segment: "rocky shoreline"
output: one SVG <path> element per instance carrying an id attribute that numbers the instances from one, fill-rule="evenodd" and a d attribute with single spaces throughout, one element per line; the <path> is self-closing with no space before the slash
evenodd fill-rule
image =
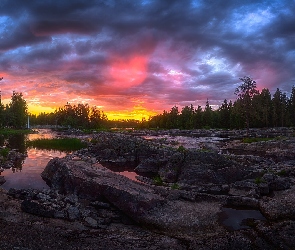
<path id="1" fill-rule="evenodd" d="M 0 200 L 1 239 L 0 249 L 12 249 L 16 247 L 23 249 L 39 249 L 45 241 L 48 248 L 63 249 L 158 249 L 295 249 L 295 234 L 295 133 L 293 129 L 281 128 L 265 130 L 250 130 L 250 138 L 270 138 L 250 143 L 240 141 L 245 135 L 246 131 L 182 131 L 178 130 L 168 131 L 137 131 L 122 133 L 101 132 L 91 135 L 88 148 L 80 150 L 63 158 L 55 158 L 50 161 L 42 174 L 42 178 L 50 185 L 50 190 L 17 190 L 1 191 Z M 242 222 L 246 226 L 236 231 L 223 225 L 223 208 L 256 210 L 266 219 L 247 218 Z M 225 141 L 205 141 L 196 148 L 165 140 L 166 135 L 173 136 L 225 138 Z M 103 167 L 109 164 L 118 169 L 130 166 L 139 174 L 137 182 Z M 23 239 L 13 241 L 12 231 Z M 147 140 L 146 136 L 157 136 L 159 139 Z M 82 136 L 77 131 L 66 136 Z M 26 238 L 20 235 L 25 231 Z M 31 241 L 35 237 L 40 241 Z M 49 236 L 41 236 L 47 232 Z"/>

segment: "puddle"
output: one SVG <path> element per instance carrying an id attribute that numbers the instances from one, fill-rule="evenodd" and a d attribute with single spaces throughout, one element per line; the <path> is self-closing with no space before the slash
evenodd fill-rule
<path id="1" fill-rule="evenodd" d="M 116 173 L 124 176 L 130 179 L 135 181 L 140 182 L 136 177 L 139 175 L 134 171 L 135 165 L 131 163 L 117 163 L 105 162 L 101 162 L 101 165 L 112 171 Z"/>
<path id="2" fill-rule="evenodd" d="M 257 210 L 241 209 L 228 208 L 224 207 L 219 214 L 219 220 L 221 224 L 222 225 L 226 228 L 231 231 L 250 228 L 247 224 L 246 226 L 245 220 L 249 219 L 262 220 L 266 220 L 266 218 L 262 215 L 260 211 Z"/>

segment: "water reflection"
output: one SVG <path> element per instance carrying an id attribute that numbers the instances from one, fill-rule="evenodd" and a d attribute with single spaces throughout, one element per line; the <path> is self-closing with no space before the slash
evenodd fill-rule
<path id="1" fill-rule="evenodd" d="M 13 188 L 39 188 L 37 189 L 49 188 L 43 180 L 40 175 L 42 171 L 43 171 L 49 160 L 55 157 L 63 157 L 67 154 L 65 153 L 53 150 L 41 150 L 33 148 L 26 148 L 26 140 L 34 140 L 40 138 L 53 138 L 57 136 L 53 131 L 46 129 L 39 129 L 36 134 L 20 135 L 13 135 L 6 138 L 1 137 L 0 142 L 0 146 L 5 146 L 14 149 L 28 156 L 25 159 L 16 161 L 13 167 L 9 169 L 6 169 L 0 174 L 5 177 L 6 182 L 0 187 L 6 189 Z"/>
<path id="2" fill-rule="evenodd" d="M 219 220 L 224 227 L 231 231 L 250 228 L 247 224 L 247 219 L 261 220 L 265 220 L 265 217 L 258 210 L 246 209 L 241 209 L 227 208 L 225 207 L 221 209 L 221 213 L 219 213 Z"/>

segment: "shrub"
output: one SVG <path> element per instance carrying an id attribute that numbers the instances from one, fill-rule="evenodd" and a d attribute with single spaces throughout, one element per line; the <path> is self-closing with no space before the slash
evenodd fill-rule
<path id="1" fill-rule="evenodd" d="M 153 181 L 154 185 L 161 186 L 163 185 L 163 181 L 160 176 L 155 176 L 153 179 Z"/>
<path id="2" fill-rule="evenodd" d="M 254 182 L 256 183 L 254 184 L 258 184 L 265 183 L 265 181 L 260 177 L 256 177 L 258 178 L 255 178 Z"/>
<path id="3" fill-rule="evenodd" d="M 178 190 L 180 188 L 178 184 L 177 183 L 173 183 L 171 187 L 171 189 L 176 190 Z"/>
<path id="4" fill-rule="evenodd" d="M 1 149 L 0 150 L 0 154 L 3 158 L 7 158 L 7 157 L 9 153 L 9 149 L 7 148 L 3 148 Z"/>
<path id="5" fill-rule="evenodd" d="M 287 176 L 287 171 L 283 169 L 283 170 L 280 171 L 276 174 L 282 177 L 285 176 Z"/>
<path id="6" fill-rule="evenodd" d="M 185 147 L 181 145 L 181 147 L 180 145 L 177 149 L 178 152 L 185 152 L 186 150 L 186 148 Z"/>

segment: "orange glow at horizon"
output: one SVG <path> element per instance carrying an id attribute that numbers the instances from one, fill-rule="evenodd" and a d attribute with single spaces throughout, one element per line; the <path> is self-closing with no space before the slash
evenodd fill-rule
<path id="1" fill-rule="evenodd" d="M 142 121 L 140 120 L 144 119 L 148 120 L 149 118 L 158 114 L 157 112 L 150 110 L 148 110 L 139 105 L 133 107 L 133 110 L 115 111 L 113 111 L 105 112 L 109 120 L 123 120 L 132 119 Z"/>
<path id="2" fill-rule="evenodd" d="M 144 119 L 148 120 L 149 118 L 158 114 L 156 111 L 149 110 L 145 108 L 140 105 L 136 105 L 131 109 L 124 110 L 120 110 L 106 111 L 102 110 L 109 120 L 124 120 L 131 119 L 140 121 Z M 41 113 L 49 113 L 53 112 L 57 109 L 56 108 L 39 106 L 35 105 L 28 104 L 28 112 L 35 115 L 39 115 Z"/>
<path id="3" fill-rule="evenodd" d="M 50 113 L 55 111 L 55 108 L 49 107 L 45 107 L 38 105 L 33 105 L 29 103 L 28 104 L 28 112 L 35 115 L 39 115 L 41 113 Z"/>

